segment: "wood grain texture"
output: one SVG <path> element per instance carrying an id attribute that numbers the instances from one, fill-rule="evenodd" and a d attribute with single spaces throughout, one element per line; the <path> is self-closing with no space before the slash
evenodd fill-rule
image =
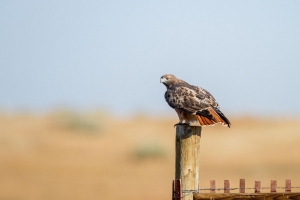
<path id="1" fill-rule="evenodd" d="M 200 153 L 200 146 L 201 132 L 202 128 L 198 126 L 178 125 L 176 127 L 176 148 L 175 179 L 181 179 L 182 189 L 183 200 L 193 200 L 193 192 L 198 192 L 199 182 L 199 169 L 200 161 L 199 163 Z"/>

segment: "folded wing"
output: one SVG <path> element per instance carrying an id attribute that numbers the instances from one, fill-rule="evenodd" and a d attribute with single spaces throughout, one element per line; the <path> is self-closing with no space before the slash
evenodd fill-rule
<path id="1" fill-rule="evenodd" d="M 196 115 L 199 122 L 201 126 L 213 125 L 217 123 L 220 123 L 229 127 L 230 127 L 230 122 L 220 110 L 218 104 L 212 95 L 208 92 L 202 88 L 194 86 L 188 85 L 176 86 L 173 90 L 168 90 L 165 94 L 165 98 L 169 105 L 174 108 L 181 110 L 187 113 Z"/>

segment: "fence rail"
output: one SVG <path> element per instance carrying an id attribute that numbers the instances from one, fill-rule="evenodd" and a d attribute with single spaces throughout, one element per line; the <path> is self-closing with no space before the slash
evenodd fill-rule
<path id="1" fill-rule="evenodd" d="M 285 186 L 279 187 L 277 185 L 277 181 L 272 179 L 269 187 L 261 187 L 261 181 L 254 181 L 254 187 L 245 187 L 246 183 L 245 179 L 240 179 L 239 183 L 239 187 L 230 187 L 230 180 L 224 180 L 224 187 L 220 188 L 216 188 L 216 181 L 211 179 L 210 184 L 210 188 L 200 188 L 197 190 L 182 190 L 181 182 L 180 178 L 173 181 L 172 192 L 172 199 L 174 200 L 181 199 L 187 195 L 193 194 L 193 200 L 200 200 L 211 199 L 209 200 L 218 199 L 236 199 L 234 200 L 243 199 L 270 199 L 268 200 L 275 199 L 281 200 L 288 199 L 295 199 L 300 200 L 300 192 L 292 192 L 292 189 L 299 188 L 299 187 L 292 187 L 291 180 L 286 178 Z M 261 189 L 269 189 L 269 193 L 261 193 Z M 253 193 L 245 193 L 246 188 L 248 191 L 249 189 L 253 190 Z M 278 193 L 276 189 L 283 189 L 286 191 Z M 234 189 L 239 191 L 236 193 L 231 193 Z M 216 191 L 222 191 L 222 189 L 224 193 L 216 193 Z M 201 193 L 201 191 L 209 191 L 209 193 Z"/>

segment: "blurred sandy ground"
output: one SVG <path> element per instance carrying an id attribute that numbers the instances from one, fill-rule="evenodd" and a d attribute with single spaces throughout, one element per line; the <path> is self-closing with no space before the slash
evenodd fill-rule
<path id="1" fill-rule="evenodd" d="M 174 144 L 174 138 L 175 130 L 173 126 L 177 121 L 174 114 L 174 118 L 156 118 L 139 115 L 129 118 L 117 118 L 103 112 L 79 113 L 68 111 L 59 111 L 41 115 L 24 113 L 0 115 L 0 199 L 40 200 L 69 199 L 75 200 L 84 199 L 94 200 L 105 199 L 171 199 L 171 183 L 174 178 L 175 165 Z M 285 179 L 292 178 L 292 186 L 300 186 L 300 119 L 279 119 L 246 117 L 231 118 L 232 128 L 227 128 L 220 125 L 213 127 L 203 128 L 201 142 L 201 156 L 200 187 L 205 188 L 209 186 L 209 180 L 214 179 L 217 183 L 217 187 L 222 187 L 224 179 L 230 179 L 232 187 L 237 187 L 240 178 L 246 178 L 246 187 L 254 187 L 254 180 L 262 180 L 262 187 L 270 187 L 270 179 L 278 181 L 278 186 L 284 186 Z M 292 189 L 296 192 L 300 192 L 300 189 Z"/>

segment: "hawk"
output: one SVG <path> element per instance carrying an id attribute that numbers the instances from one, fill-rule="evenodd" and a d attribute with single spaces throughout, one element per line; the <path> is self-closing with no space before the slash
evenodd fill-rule
<path id="1" fill-rule="evenodd" d="M 209 92 L 204 89 L 200 87 L 191 85 L 184 81 L 177 78 L 171 74 L 167 74 L 160 77 L 160 82 L 166 86 L 167 90 L 165 93 L 165 99 L 171 108 L 172 107 L 177 112 L 179 119 L 179 123 L 174 125 L 185 124 L 189 125 L 192 123 L 198 123 L 202 126 L 208 126 L 220 123 L 223 125 L 230 127 L 230 122 L 220 110 L 219 106 L 215 99 Z"/>

